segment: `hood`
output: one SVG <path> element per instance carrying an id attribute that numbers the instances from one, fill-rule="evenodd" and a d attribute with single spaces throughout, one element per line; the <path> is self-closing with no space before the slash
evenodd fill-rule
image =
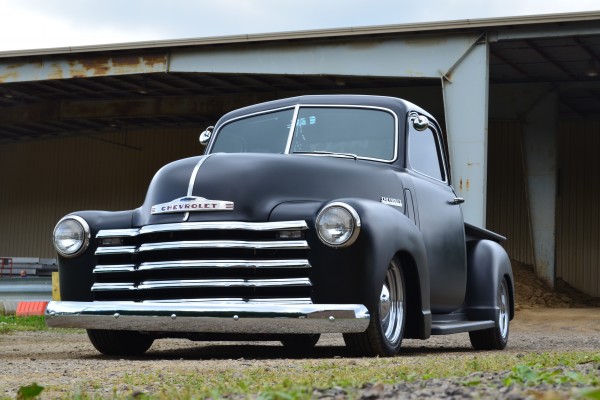
<path id="1" fill-rule="evenodd" d="M 388 164 L 325 156 L 238 153 L 232 154 L 218 153 L 181 160 L 169 164 L 158 171 L 151 183 L 143 206 L 135 211 L 134 226 L 178 222 L 182 222 L 185 212 L 152 215 L 151 210 L 153 206 L 188 197 L 191 179 L 197 167 L 197 173 L 192 185 L 192 195 L 215 201 L 233 202 L 233 208 L 214 211 L 191 211 L 187 221 L 268 221 L 271 212 L 278 204 L 289 202 L 315 201 L 324 203 L 335 199 L 353 197 L 371 199 L 379 202 L 382 197 L 403 198 L 402 186 L 396 171 Z"/>

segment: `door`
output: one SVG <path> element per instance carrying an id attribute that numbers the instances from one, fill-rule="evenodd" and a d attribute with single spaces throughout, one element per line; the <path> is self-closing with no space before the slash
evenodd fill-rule
<path id="1" fill-rule="evenodd" d="M 433 313 L 446 313 L 456 310 L 463 304 L 466 288 L 466 258 L 464 224 L 460 202 L 449 182 L 448 170 L 438 129 L 432 123 L 424 124 L 428 120 L 421 118 L 409 118 L 407 142 L 407 159 L 408 169 L 414 191 L 413 195 L 418 215 L 419 227 L 422 233 L 427 253 L 430 277 L 431 307 Z"/>

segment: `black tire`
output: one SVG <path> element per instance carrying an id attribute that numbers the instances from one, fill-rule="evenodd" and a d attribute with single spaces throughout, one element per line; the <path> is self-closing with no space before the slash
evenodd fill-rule
<path id="1" fill-rule="evenodd" d="M 371 317 L 369 325 L 366 331 L 361 333 L 348 333 L 343 335 L 346 344 L 350 351 L 358 355 L 371 356 L 394 356 L 399 352 L 404 333 L 406 322 L 406 295 L 404 277 L 400 261 L 393 258 L 388 267 L 385 280 L 378 296 L 377 307 L 370 311 Z"/>
<path id="2" fill-rule="evenodd" d="M 506 278 L 503 278 L 499 286 L 497 295 L 500 309 L 497 319 L 495 322 L 496 327 L 483 330 L 469 332 L 470 341 L 473 347 L 478 350 L 501 350 L 505 348 L 508 342 L 509 330 L 510 311 L 511 307 L 508 286 Z"/>
<path id="3" fill-rule="evenodd" d="M 281 339 L 281 343 L 288 349 L 293 352 L 298 353 L 308 352 L 312 351 L 314 347 L 320 338 L 320 334 L 293 334 L 287 335 Z"/>
<path id="4" fill-rule="evenodd" d="M 151 336 L 145 335 L 138 332 L 132 331 L 102 330 L 88 329 L 87 333 L 90 340 L 93 345 L 100 353 L 111 356 L 137 356 L 146 352 L 151 346 L 154 340 Z"/>

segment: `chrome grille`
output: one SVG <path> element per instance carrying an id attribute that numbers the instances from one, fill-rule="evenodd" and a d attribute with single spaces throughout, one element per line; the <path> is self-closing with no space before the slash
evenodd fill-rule
<path id="1" fill-rule="evenodd" d="M 93 271 L 95 280 L 92 289 L 95 300 L 175 301 L 269 302 L 310 303 L 312 284 L 310 277 L 311 266 L 307 257 L 309 246 L 303 235 L 308 228 L 305 221 L 285 221 L 258 223 L 236 222 L 188 222 L 146 226 L 138 229 L 113 229 L 100 231 L 96 236 L 98 246 L 95 252 L 97 263 Z"/>

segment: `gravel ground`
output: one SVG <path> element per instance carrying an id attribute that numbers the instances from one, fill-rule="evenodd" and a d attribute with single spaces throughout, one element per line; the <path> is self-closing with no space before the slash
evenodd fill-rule
<path id="1" fill-rule="evenodd" d="M 177 387 L 178 373 L 203 374 L 234 370 L 243 375 L 246 369 L 256 367 L 278 369 L 297 368 L 305 363 L 312 365 L 319 360 L 356 365 L 364 360 L 350 358 L 343 346 L 341 335 L 324 335 L 310 359 L 290 359 L 283 347 L 274 342 L 256 343 L 218 343 L 192 342 L 185 340 L 165 339 L 156 341 L 145 357 L 138 359 L 115 359 L 102 356 L 93 349 L 85 334 L 76 332 L 59 332 L 51 330 L 43 332 L 26 332 L 0 336 L 0 398 L 14 398 L 19 387 L 36 382 L 46 388 L 41 398 L 53 398 L 81 391 L 102 397 L 139 392 L 151 394 L 158 394 L 161 386 L 151 382 L 141 387 L 133 387 L 127 383 L 127 374 L 133 371 L 154 372 Z M 505 352 L 519 355 L 565 350 L 595 351 L 600 357 L 600 310 L 593 308 L 580 309 L 521 309 L 512 323 L 509 344 Z M 472 387 L 464 385 L 465 379 L 440 379 L 392 385 L 367 385 L 357 393 L 365 399 L 378 398 L 527 398 L 539 398 L 538 393 L 555 394 L 568 398 L 576 388 L 569 385 L 557 387 L 506 387 L 501 383 L 503 374 L 480 374 L 467 379 L 482 381 L 481 385 Z M 448 359 L 472 360 L 475 354 L 466 334 L 433 337 L 427 341 L 405 340 L 403 354 L 397 359 L 402 363 L 418 362 L 424 357 L 438 357 L 441 363 Z M 348 395 L 341 388 L 313 392 L 314 398 L 343 398 Z M 583 372 L 598 373 L 599 363 L 591 363 L 578 366 Z M 66 392 L 55 391 L 56 385 L 60 385 Z"/>

